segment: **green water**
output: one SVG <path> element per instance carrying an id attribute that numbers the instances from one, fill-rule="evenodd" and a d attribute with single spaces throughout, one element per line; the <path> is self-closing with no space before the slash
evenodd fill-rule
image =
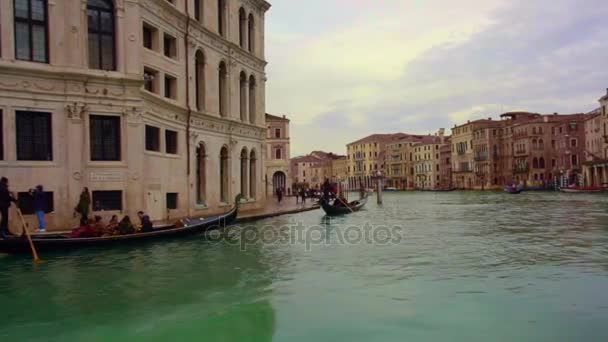
<path id="1" fill-rule="evenodd" d="M 199 237 L 105 250 L 88 250 L 65 255 L 43 255 L 47 262 L 34 268 L 29 258 L 0 255 L 0 341 L 167 341 L 608 341 L 608 195 L 587 195 L 548 193 L 526 193 L 519 195 L 496 193 L 385 193 L 385 204 L 379 208 L 372 197 L 365 211 L 329 221 L 318 211 L 260 221 L 253 227 L 238 227 L 225 234 L 231 242 L 217 242 Z M 343 231 L 368 223 L 401 226 L 402 238 L 386 244 L 384 239 L 348 244 Z M 314 241 L 308 243 L 285 235 L 287 223 L 301 222 Z M 265 239 L 243 245 L 233 243 L 238 236 L 252 237 L 266 232 Z M 278 242 L 271 239 L 277 235 L 289 237 Z"/>

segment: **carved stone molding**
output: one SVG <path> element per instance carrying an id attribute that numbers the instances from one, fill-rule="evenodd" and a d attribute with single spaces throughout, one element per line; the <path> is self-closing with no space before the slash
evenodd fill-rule
<path id="1" fill-rule="evenodd" d="M 143 112 L 141 108 L 137 107 L 132 107 L 124 110 L 123 115 L 126 119 L 129 124 L 134 124 L 132 125 L 140 124 L 144 121 L 142 120 L 143 116 Z"/>
<path id="2" fill-rule="evenodd" d="M 76 102 L 72 103 L 74 104 L 67 104 L 65 108 L 66 108 L 67 117 L 70 119 L 75 120 L 82 120 L 88 111 L 89 107 L 85 104 L 80 104 Z"/>

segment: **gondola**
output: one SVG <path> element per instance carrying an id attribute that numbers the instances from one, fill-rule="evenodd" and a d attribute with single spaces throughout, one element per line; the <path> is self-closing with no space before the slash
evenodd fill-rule
<path id="1" fill-rule="evenodd" d="M 367 196 L 362 198 L 362 199 L 348 203 L 348 207 L 342 206 L 335 206 L 329 203 L 328 199 L 322 198 L 320 201 L 321 206 L 328 216 L 336 216 L 341 215 L 348 214 L 359 211 L 367 202 Z"/>
<path id="2" fill-rule="evenodd" d="M 203 233 L 207 231 L 220 228 L 235 222 L 238 212 L 241 195 L 238 195 L 235 200 L 235 206 L 227 213 L 206 218 L 191 218 L 182 220 L 183 226 L 174 225 L 157 228 L 150 232 L 144 232 L 125 235 L 117 235 L 100 237 L 84 238 L 72 238 L 67 235 L 56 234 L 46 235 L 32 235 L 32 240 L 34 245 L 38 251 L 48 251 L 59 252 L 85 248 L 90 247 L 103 247 L 108 246 L 132 244 L 144 241 L 163 239 L 180 236 L 190 235 Z M 17 237 L 0 238 L 0 253 L 8 253 L 12 254 L 23 253 L 30 253 L 30 247 L 26 236 Z"/>
<path id="3" fill-rule="evenodd" d="M 514 188 L 511 186 L 505 186 L 503 191 L 509 194 L 519 194 L 523 191 L 519 188 L 520 187 Z"/>

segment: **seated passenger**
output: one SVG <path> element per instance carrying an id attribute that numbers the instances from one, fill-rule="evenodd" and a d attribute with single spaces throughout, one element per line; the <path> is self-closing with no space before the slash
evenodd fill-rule
<path id="1" fill-rule="evenodd" d="M 135 233 L 135 228 L 130 219 L 129 216 L 125 216 L 121 221 L 118 226 L 118 230 L 120 234 L 124 235 L 131 234 Z"/>
<path id="2" fill-rule="evenodd" d="M 104 234 L 108 235 L 112 235 L 116 233 L 117 233 L 117 231 L 119 223 L 117 216 L 118 215 L 113 215 L 110 220 L 108 224 L 105 228 L 104 230 Z"/>
<path id="3" fill-rule="evenodd" d="M 97 233 L 93 226 L 94 222 L 93 220 L 89 220 L 89 222 L 84 222 L 77 228 L 73 229 L 70 235 L 70 237 L 75 238 L 87 238 L 96 237 Z"/>
<path id="4" fill-rule="evenodd" d="M 96 236 L 101 236 L 104 234 L 105 228 L 102 222 L 102 217 L 98 215 L 97 214 L 94 218 L 93 228 L 95 231 L 96 232 Z"/>
<path id="5" fill-rule="evenodd" d="M 149 232 L 153 231 L 153 225 L 151 221 L 149 216 L 144 213 L 143 211 L 139 211 L 138 214 L 141 224 L 141 231 L 144 232 Z"/>

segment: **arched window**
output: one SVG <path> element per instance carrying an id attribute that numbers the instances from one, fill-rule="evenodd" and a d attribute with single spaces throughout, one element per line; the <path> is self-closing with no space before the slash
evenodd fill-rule
<path id="1" fill-rule="evenodd" d="M 535 149 L 538 149 L 538 143 L 536 139 L 535 139 L 532 141 L 533 149 L 537 150 Z"/>
<path id="2" fill-rule="evenodd" d="M 204 54 L 201 50 L 197 50 L 195 57 L 195 81 L 196 95 L 195 93 L 196 101 L 196 106 L 199 111 L 205 110 L 206 104 L 206 96 L 205 67 L 206 63 Z"/>
<path id="3" fill-rule="evenodd" d="M 224 61 L 221 61 L 219 67 L 219 94 L 218 98 L 219 102 L 219 110 L 220 116 L 224 117 L 227 116 L 227 77 L 227 70 L 226 65 Z"/>
<path id="4" fill-rule="evenodd" d="M 245 49 L 245 45 L 247 41 L 246 39 L 247 27 L 247 16 L 244 9 L 241 7 L 239 10 L 239 46 L 244 49 Z"/>
<path id="5" fill-rule="evenodd" d="M 538 160 L 539 159 L 535 158 L 533 160 L 533 167 L 534 169 L 538 169 L 539 163 L 538 164 Z"/>
<path id="6" fill-rule="evenodd" d="M 114 7 L 112 0 L 87 0 L 88 24 L 88 43 L 89 67 L 93 69 L 112 70 L 116 70 L 115 41 Z"/>
<path id="7" fill-rule="evenodd" d="M 538 144 L 538 149 L 543 150 L 544 148 L 544 143 L 543 139 L 539 139 Z"/>
<path id="8" fill-rule="evenodd" d="M 544 157 L 541 157 L 539 160 L 539 167 L 543 169 L 545 168 L 545 161 Z"/>
<path id="9" fill-rule="evenodd" d="M 248 50 L 253 53 L 255 52 L 255 41 L 256 43 L 255 36 L 255 23 L 254 18 L 252 14 L 250 14 L 248 18 Z"/>
<path id="10" fill-rule="evenodd" d="M 221 147 L 220 156 L 220 201 L 227 204 L 228 200 L 229 172 L 229 154 L 228 149 L 226 146 Z"/>
<path id="11" fill-rule="evenodd" d="M 196 150 L 196 174 L 197 186 L 196 191 L 198 204 L 205 204 L 206 200 L 206 152 L 204 144 L 201 142 Z"/>
<path id="12" fill-rule="evenodd" d="M 248 90 L 247 83 L 247 77 L 245 73 L 241 71 L 240 78 L 239 96 L 240 98 L 240 118 L 244 123 L 247 119 L 247 94 Z"/>
<path id="13" fill-rule="evenodd" d="M 205 0 L 194 0 L 194 11 L 195 19 L 200 22 L 201 22 L 203 17 L 204 17 L 203 13 L 204 7 L 202 3 Z"/>
<path id="14" fill-rule="evenodd" d="M 246 198 L 249 198 L 248 191 L 248 180 L 247 182 L 248 174 L 247 170 L 248 164 L 248 158 L 249 156 L 246 148 L 243 148 L 241 152 L 241 157 L 240 155 L 241 163 L 240 167 L 241 169 L 240 175 L 241 179 L 241 183 L 240 194 Z"/>
<path id="15" fill-rule="evenodd" d="M 16 59 L 36 62 L 49 63 L 48 52 L 48 5 L 46 0 L 15 0 L 14 5 L 15 55 Z"/>
<path id="16" fill-rule="evenodd" d="M 222 36 L 224 37 L 226 33 L 226 5 L 225 0 L 218 0 L 218 33 Z"/>
<path id="17" fill-rule="evenodd" d="M 250 123 L 255 124 L 256 124 L 257 119 L 256 100 L 256 87 L 257 89 L 256 80 L 255 78 L 252 74 L 249 79 L 249 119 Z"/>
<path id="18" fill-rule="evenodd" d="M 255 150 L 252 150 L 250 154 L 249 163 L 249 188 L 250 186 L 249 194 L 250 198 L 254 199 L 256 198 L 257 176 L 256 170 L 257 166 L 257 162 Z"/>

